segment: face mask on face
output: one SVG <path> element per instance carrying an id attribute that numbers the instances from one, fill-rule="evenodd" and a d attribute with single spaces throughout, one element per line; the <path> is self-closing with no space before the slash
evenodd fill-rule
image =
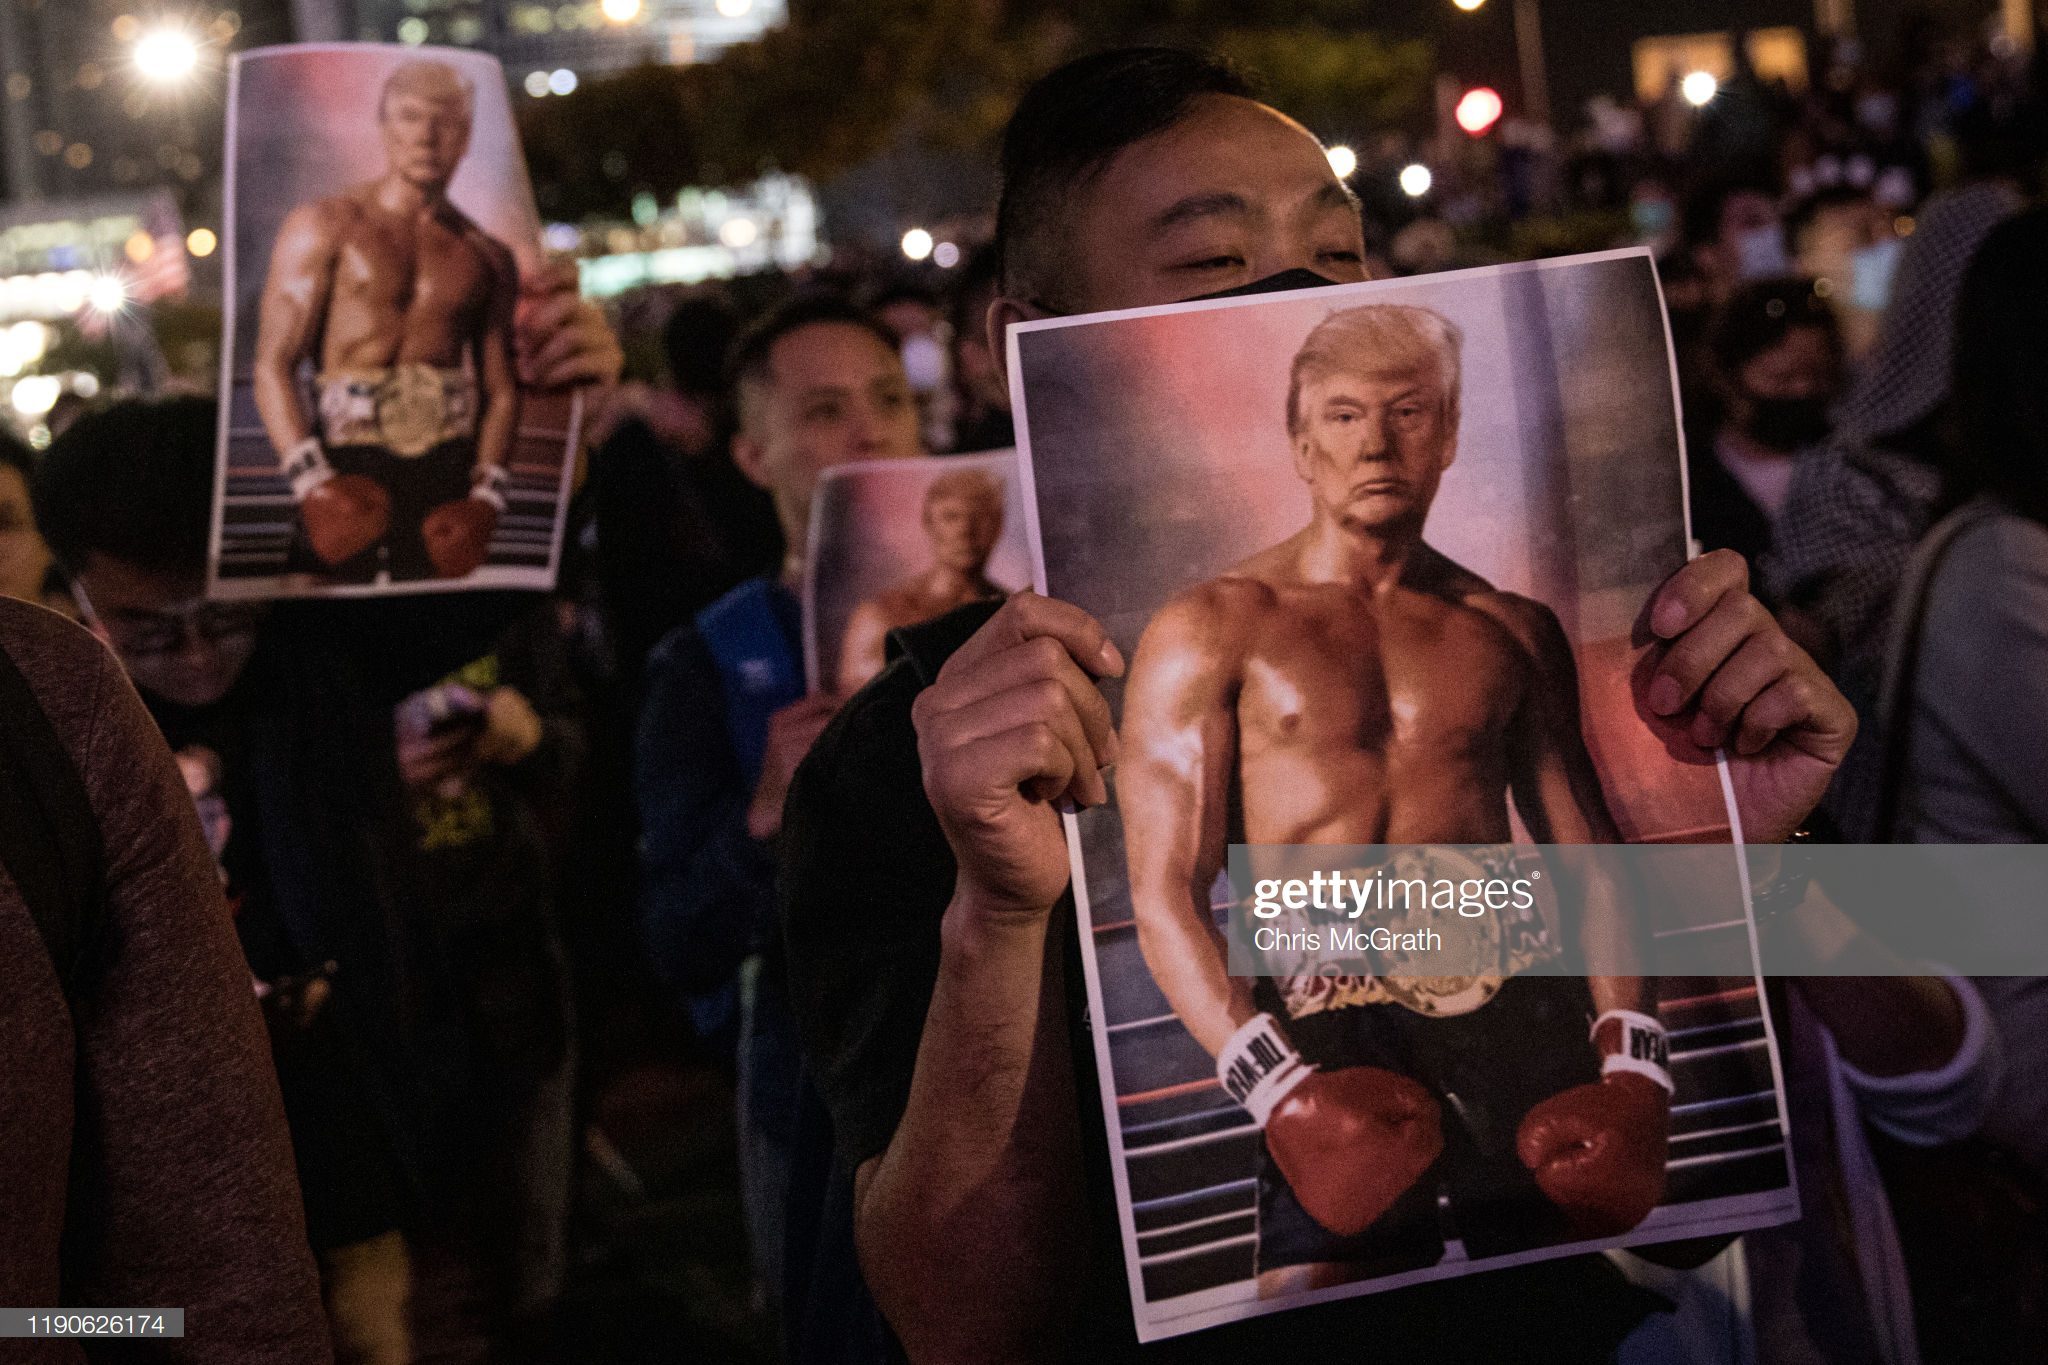
<path id="1" fill-rule="evenodd" d="M 1242 286 L 1193 297 L 1185 302 L 1208 301 L 1236 297 L 1332 286 L 1337 282 L 1305 268 L 1294 268 Z"/>
<path id="2" fill-rule="evenodd" d="M 1768 398 L 1751 396 L 1747 399 L 1751 415 L 1744 429 L 1754 441 L 1770 450 L 1789 454 L 1816 446 L 1827 434 L 1829 427 L 1825 402 L 1818 398 Z"/>
<path id="3" fill-rule="evenodd" d="M 1333 286 L 1339 283 L 1306 268 L 1293 268 L 1238 287 L 1190 297 L 1179 301 L 1183 303 L 1215 300 L 1277 292 Z M 1028 300 L 1036 310 L 1048 317 L 1064 317 L 1074 315 L 1067 310 L 1053 307 L 1034 297 Z"/>
<path id="4" fill-rule="evenodd" d="M 1782 225 L 1773 223 L 1742 231 L 1737 238 L 1738 273 L 1742 280 L 1776 277 L 1789 273 L 1790 267 Z"/>
<path id="5" fill-rule="evenodd" d="M 1851 302 L 1854 307 L 1870 312 L 1880 312 L 1888 305 L 1892 284 L 1904 246 L 1903 239 L 1889 238 L 1884 241 L 1855 250 L 1851 256 Z"/>
<path id="6" fill-rule="evenodd" d="M 1636 238 L 1639 243 L 1648 243 L 1660 240 L 1671 231 L 1675 220 L 1675 208 L 1668 200 L 1646 199 L 1632 202 L 1630 213 Z"/>

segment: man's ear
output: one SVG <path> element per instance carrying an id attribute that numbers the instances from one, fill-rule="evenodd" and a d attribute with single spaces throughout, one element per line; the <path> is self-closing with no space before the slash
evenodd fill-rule
<path id="1" fill-rule="evenodd" d="M 733 435 L 730 450 L 734 464 L 746 479 L 758 487 L 772 492 L 766 447 L 743 429 Z"/>
<path id="2" fill-rule="evenodd" d="M 1003 379 L 1004 409 L 1009 409 L 1010 378 L 1008 368 L 1007 329 L 1015 323 L 1039 319 L 1048 315 L 1022 301 L 999 295 L 990 304 L 984 319 L 986 339 L 990 353 Z"/>

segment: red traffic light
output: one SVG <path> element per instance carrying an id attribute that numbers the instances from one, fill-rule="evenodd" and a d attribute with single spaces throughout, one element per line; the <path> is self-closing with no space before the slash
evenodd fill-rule
<path id="1" fill-rule="evenodd" d="M 1481 86 L 1467 91 L 1458 102 L 1454 116 L 1460 128 L 1474 138 L 1485 134 L 1500 118 L 1504 110 L 1503 98 L 1493 89 Z"/>

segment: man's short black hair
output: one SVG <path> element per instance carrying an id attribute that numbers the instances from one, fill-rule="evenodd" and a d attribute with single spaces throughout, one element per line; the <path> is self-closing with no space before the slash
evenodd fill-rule
<path id="1" fill-rule="evenodd" d="M 1695 186 L 1687 196 L 1682 211 L 1681 230 L 1684 243 L 1691 247 L 1706 247 L 1718 243 L 1722 232 L 1723 218 L 1730 201 L 1744 194 L 1756 194 L 1777 203 L 1779 190 L 1773 177 L 1760 170 L 1752 169 L 1720 176 Z"/>
<path id="2" fill-rule="evenodd" d="M 1101 52 L 1071 61 L 1038 80 L 1022 97 L 1005 130 L 1001 158 L 1002 186 L 995 237 L 1005 291 L 1022 298 L 1048 289 L 1042 277 L 1049 267 L 1049 241 L 1070 196 L 1122 150 L 1177 123 L 1201 97 L 1216 95 L 1256 98 L 1251 81 L 1229 66 L 1206 55 L 1169 47 L 1134 47 Z"/>
<path id="3" fill-rule="evenodd" d="M 151 571 L 184 574 L 204 572 L 212 512 L 217 408 L 209 397 L 181 396 L 154 400 L 126 399 L 80 416 L 45 452 L 33 488 L 36 517 L 52 553 L 69 571 L 78 572 L 95 553 Z"/>
<path id="4" fill-rule="evenodd" d="M 717 395 L 723 383 L 725 361 L 740 330 L 740 312 L 721 292 L 709 291 L 689 296 L 678 302 L 662 326 L 662 345 L 672 381 L 682 393 L 699 398 Z"/>
<path id="5" fill-rule="evenodd" d="M 736 405 L 743 406 L 745 389 L 770 381 L 771 354 L 779 341 L 797 331 L 817 324 L 841 324 L 867 331 L 892 353 L 899 351 L 896 337 L 871 314 L 836 292 L 813 292 L 796 295 L 771 309 L 746 328 L 735 342 L 726 366 L 728 385 Z"/>

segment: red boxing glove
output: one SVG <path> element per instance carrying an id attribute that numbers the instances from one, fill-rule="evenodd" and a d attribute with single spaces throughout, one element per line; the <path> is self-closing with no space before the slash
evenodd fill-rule
<path id="1" fill-rule="evenodd" d="M 422 536 L 428 556 L 437 576 L 443 578 L 462 578 L 474 572 L 487 560 L 491 540 L 498 522 L 498 509 L 483 498 L 472 496 L 440 504 L 430 511 L 422 523 Z"/>
<path id="2" fill-rule="evenodd" d="M 1374 1224 L 1435 1162 L 1442 1148 L 1439 1107 L 1434 1097 L 1414 1080 L 1374 1066 L 1319 1070 L 1303 1062 L 1270 1014 L 1260 1014 L 1239 1029 L 1219 1054 L 1219 1073 L 1226 1089 L 1264 1126 L 1267 1149 L 1306 1212 L 1335 1236 L 1355 1236 Z"/>
<path id="3" fill-rule="evenodd" d="M 311 550 L 324 564 L 335 566 L 365 551 L 383 539 L 389 529 L 390 499 L 387 490 L 370 478 L 354 474 L 331 475 L 307 492 L 300 504 L 300 514 Z"/>
<path id="4" fill-rule="evenodd" d="M 1668 1071 L 1668 1044 L 1661 1023 L 1632 1011 L 1615 1011 L 1601 1017 L 1593 1032 L 1619 1022 L 1619 1049 L 1604 1057 L 1602 1080 L 1566 1090 L 1534 1107 L 1519 1126 L 1517 1153 L 1546 1196 L 1566 1213 L 1580 1234 L 1589 1238 L 1617 1236 L 1638 1226 L 1661 1201 L 1665 1186 L 1672 1084 Z"/>

